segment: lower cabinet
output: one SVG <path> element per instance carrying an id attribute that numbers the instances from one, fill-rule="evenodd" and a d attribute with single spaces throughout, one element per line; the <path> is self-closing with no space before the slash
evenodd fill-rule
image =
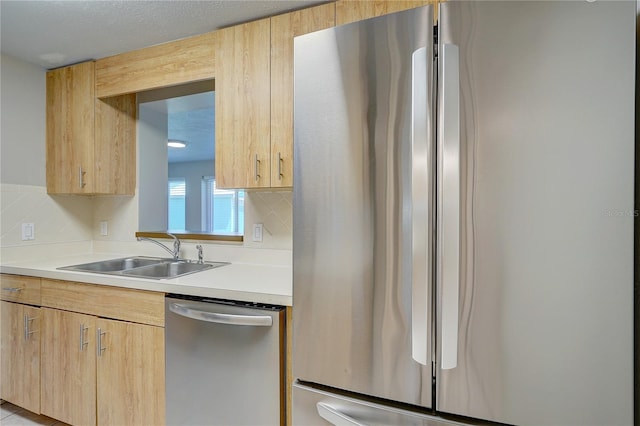
<path id="1" fill-rule="evenodd" d="M 157 374 L 164 370 L 164 332 L 160 327 L 106 319 L 88 315 L 54 309 L 42 308 L 44 321 L 42 349 L 46 356 L 42 360 L 42 390 L 41 413 L 70 424 L 86 425 L 90 424 L 117 425 L 162 424 L 164 420 L 164 374 Z"/>
<path id="2" fill-rule="evenodd" d="M 41 413 L 73 425 L 91 425 L 96 423 L 96 318 L 92 316 L 42 307 L 43 318 L 42 337 L 42 352 L 46 355 L 42 357 L 41 372 Z"/>
<path id="3" fill-rule="evenodd" d="M 3 294 L 1 305 L 1 363 L 0 398 L 33 412 L 45 415 L 72 425 L 163 425 L 165 421 L 164 294 L 145 291 L 46 279 L 37 279 L 38 300 L 30 300 L 25 303 L 37 303 L 42 306 L 32 306 L 16 302 L 15 293 L 28 293 L 23 289 L 17 292 L 16 276 L 1 275 L 2 285 L 13 291 L 11 296 Z M 6 301 L 12 296 L 15 301 Z"/>
<path id="4" fill-rule="evenodd" d="M 0 359 L 1 364 L 0 377 L 0 397 L 14 404 L 36 413 L 40 412 L 40 356 L 41 352 L 40 341 L 41 309 L 23 304 L 1 301 L 0 306 L 0 346 L 1 350 Z"/>

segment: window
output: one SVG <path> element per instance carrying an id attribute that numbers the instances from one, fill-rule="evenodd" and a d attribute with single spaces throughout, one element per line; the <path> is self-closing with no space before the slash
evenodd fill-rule
<path id="1" fill-rule="evenodd" d="M 215 182 L 213 176 L 205 176 L 202 180 L 202 228 L 207 232 L 215 234 L 227 234 L 242 235 L 244 231 L 244 191 L 216 189 Z"/>
<path id="2" fill-rule="evenodd" d="M 184 230 L 186 225 L 186 220 L 185 216 L 186 208 L 186 183 L 184 178 L 171 178 L 168 182 L 168 230 Z"/>

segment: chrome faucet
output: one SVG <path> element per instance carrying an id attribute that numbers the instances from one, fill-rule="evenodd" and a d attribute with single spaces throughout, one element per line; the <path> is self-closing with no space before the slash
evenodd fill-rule
<path id="1" fill-rule="evenodd" d="M 204 263 L 203 254 L 203 249 L 202 245 L 196 245 L 197 252 L 198 258 L 198 263 L 200 264 Z"/>
<path id="2" fill-rule="evenodd" d="M 173 244 L 173 250 L 156 240 L 146 237 L 137 237 L 137 241 L 148 241 L 153 243 L 161 247 L 171 254 L 174 260 L 176 260 L 179 258 L 180 246 L 180 240 L 173 234 L 167 233 L 168 236 L 174 239 Z"/>

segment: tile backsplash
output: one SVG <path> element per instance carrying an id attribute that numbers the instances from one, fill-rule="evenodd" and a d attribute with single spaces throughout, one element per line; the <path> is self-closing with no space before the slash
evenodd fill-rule
<path id="1" fill-rule="evenodd" d="M 15 253 L 41 253 L 45 255 L 56 243 L 67 251 L 77 247 L 80 251 L 92 250 L 97 243 L 116 248 L 121 242 L 127 246 L 135 241 L 135 234 L 138 224 L 138 198 L 117 196 L 97 197 L 73 196 L 52 196 L 46 193 L 46 187 L 28 185 L 0 184 L 0 248 L 3 261 L 11 260 Z M 292 250 L 292 194 L 289 190 L 278 192 L 247 192 L 245 202 L 245 240 L 241 247 L 252 249 L 265 249 Z M 21 239 L 21 223 L 33 223 L 35 227 L 35 239 L 27 241 Z M 263 242 L 254 242 L 252 238 L 253 223 L 263 223 Z M 103 220 L 108 223 L 108 236 L 100 235 L 100 224 Z M 215 244 L 204 241 L 203 244 Z"/>

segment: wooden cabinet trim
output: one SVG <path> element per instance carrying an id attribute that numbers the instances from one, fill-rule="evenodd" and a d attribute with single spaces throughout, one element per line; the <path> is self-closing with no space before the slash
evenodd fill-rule
<path id="1" fill-rule="evenodd" d="M 56 280 L 42 279 L 42 306 L 93 315 L 101 317 L 127 321 L 164 327 L 164 293 L 142 290 Z"/>
<path id="2" fill-rule="evenodd" d="M 202 80 L 215 78 L 215 68 L 214 31 L 192 37 L 141 49 L 105 58 L 96 61 L 96 96 L 100 98 L 117 95 L 128 94 Z"/>

